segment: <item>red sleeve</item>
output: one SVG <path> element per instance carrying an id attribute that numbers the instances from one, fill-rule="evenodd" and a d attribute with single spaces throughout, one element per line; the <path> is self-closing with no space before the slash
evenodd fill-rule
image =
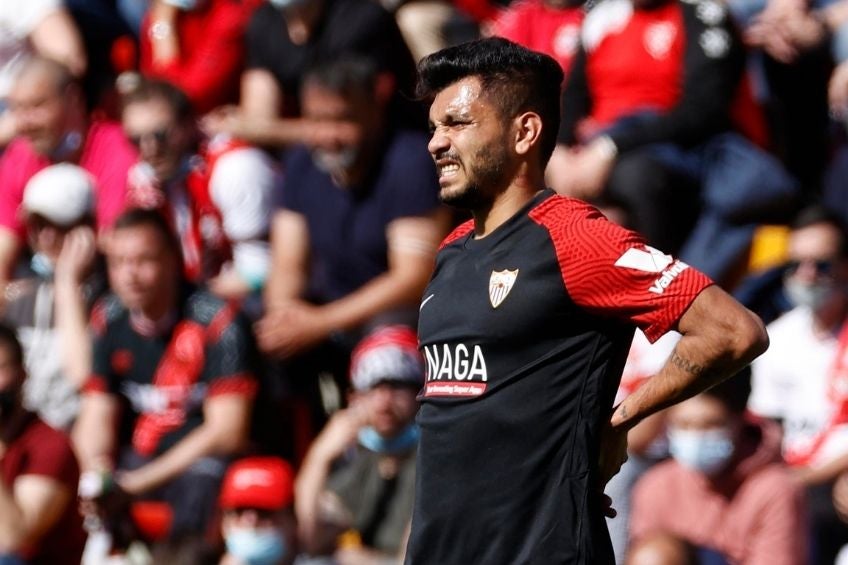
<path id="1" fill-rule="evenodd" d="M 25 464 L 18 475 L 36 475 L 48 477 L 56 480 L 71 489 L 71 492 L 75 492 L 78 479 L 79 471 L 69 439 L 64 433 L 54 429 L 39 420 L 30 434 L 29 440 L 33 449 L 28 449 L 28 455 L 25 460 Z"/>
<path id="2" fill-rule="evenodd" d="M 454 229 L 443 241 L 439 246 L 439 250 L 443 249 L 455 241 L 463 237 L 474 230 L 474 220 L 468 220 Z"/>
<path id="3" fill-rule="evenodd" d="M 552 239 L 566 289 L 575 304 L 602 315 L 628 319 L 640 327 L 652 343 L 673 327 L 699 293 L 712 283 L 709 278 L 684 263 L 648 246 L 640 236 L 609 221 L 595 208 L 579 200 L 556 196 L 548 199 L 531 211 L 530 217 L 548 230 Z"/>
<path id="4" fill-rule="evenodd" d="M 33 175 L 48 164 L 45 160 L 40 159 L 26 146 L 24 141 L 20 139 L 10 144 L 0 159 L 0 226 L 10 231 L 21 240 L 25 240 L 25 229 L 19 217 L 19 209 L 21 204 L 26 183 Z"/>

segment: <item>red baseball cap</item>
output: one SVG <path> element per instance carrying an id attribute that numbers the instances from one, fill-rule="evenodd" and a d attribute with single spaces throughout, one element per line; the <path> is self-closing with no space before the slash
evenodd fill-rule
<path id="1" fill-rule="evenodd" d="M 237 461 L 230 465 L 225 475 L 221 489 L 220 504 L 223 509 L 252 508 L 275 511 L 291 505 L 293 498 L 294 473 L 291 467 L 285 460 L 275 457 L 249 457 Z"/>

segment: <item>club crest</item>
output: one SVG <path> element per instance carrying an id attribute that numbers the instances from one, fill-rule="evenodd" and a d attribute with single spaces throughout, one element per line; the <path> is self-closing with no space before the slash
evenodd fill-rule
<path id="1" fill-rule="evenodd" d="M 493 308 L 497 308 L 505 299 L 513 287 L 518 275 L 519 269 L 512 270 L 494 271 L 491 274 L 489 284 L 489 292 L 490 302 Z"/>

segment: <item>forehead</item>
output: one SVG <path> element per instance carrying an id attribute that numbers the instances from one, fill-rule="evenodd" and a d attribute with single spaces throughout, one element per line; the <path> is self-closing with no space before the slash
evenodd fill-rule
<path id="1" fill-rule="evenodd" d="M 669 420 L 674 424 L 705 425 L 705 426 L 723 423 L 730 417 L 730 412 L 724 404 L 718 399 L 709 395 L 698 395 L 672 407 L 669 412 Z"/>
<path id="2" fill-rule="evenodd" d="M 46 72 L 36 69 L 25 71 L 17 78 L 9 94 L 13 98 L 24 98 L 36 96 L 48 96 L 58 94 L 58 89 L 53 78 Z"/>
<path id="3" fill-rule="evenodd" d="M 480 113 L 488 110 L 492 110 L 491 105 L 482 95 L 482 85 L 478 76 L 466 77 L 447 86 L 437 93 L 430 108 L 430 120 L 434 122 L 440 121 L 446 118 L 452 118 Z"/>
<path id="4" fill-rule="evenodd" d="M 121 255 L 139 252 L 147 252 L 155 254 L 165 245 L 164 239 L 154 227 L 142 225 L 115 229 L 110 239 L 109 248 L 110 254 L 117 254 Z"/>
<path id="5" fill-rule="evenodd" d="M 128 127 L 139 126 L 153 122 L 172 121 L 174 116 L 174 112 L 168 102 L 158 97 L 155 97 L 144 100 L 140 100 L 129 103 L 124 109 L 122 115 L 124 125 Z"/>
<path id="6" fill-rule="evenodd" d="M 840 232 L 833 226 L 826 223 L 818 223 L 796 230 L 790 235 L 788 251 L 790 258 L 797 259 L 831 258 L 838 255 L 840 244 Z"/>
<path id="7" fill-rule="evenodd" d="M 326 115 L 339 114 L 347 112 L 357 103 L 357 99 L 362 97 L 352 93 L 348 95 L 340 93 L 314 82 L 308 82 L 303 86 L 302 93 L 302 109 L 304 114 L 315 116 L 316 115 Z"/>

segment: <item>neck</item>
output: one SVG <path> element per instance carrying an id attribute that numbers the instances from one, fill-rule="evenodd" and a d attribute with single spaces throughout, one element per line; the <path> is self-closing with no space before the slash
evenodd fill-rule
<path id="1" fill-rule="evenodd" d="M 176 321 L 171 319 L 176 308 L 177 298 L 175 289 L 165 293 L 162 301 L 131 313 L 137 330 L 144 334 L 152 333 L 157 334 L 164 330 L 163 326 L 170 326 L 173 321 Z"/>
<path id="2" fill-rule="evenodd" d="M 848 303 L 844 298 L 840 297 L 836 302 L 825 305 L 825 306 L 813 311 L 813 328 L 815 333 L 824 337 L 831 335 L 834 331 L 838 331 L 848 312 Z"/>
<path id="3" fill-rule="evenodd" d="M 485 237 L 512 217 L 533 198 L 537 193 L 545 188 L 543 177 L 539 174 L 537 179 L 527 175 L 519 175 L 514 178 L 506 189 L 498 193 L 488 206 L 482 207 L 472 211 L 475 224 L 475 237 L 479 239 Z"/>

